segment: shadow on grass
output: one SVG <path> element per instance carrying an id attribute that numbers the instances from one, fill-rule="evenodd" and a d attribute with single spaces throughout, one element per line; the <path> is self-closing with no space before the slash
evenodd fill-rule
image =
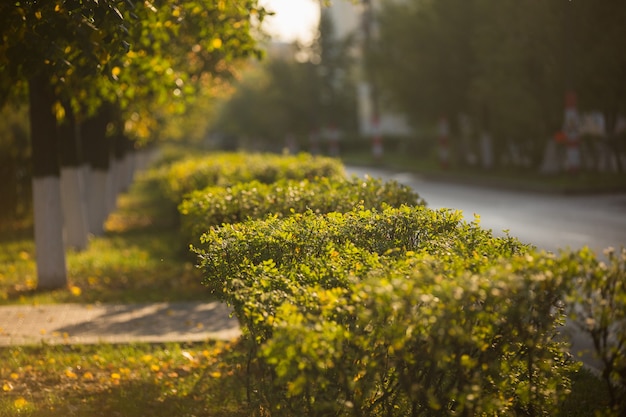
<path id="1" fill-rule="evenodd" d="M 0 417 L 19 415 L 41 417 L 101 416 L 114 417 L 153 416 L 157 417 L 212 416 L 246 416 L 252 414 L 245 395 L 245 368 L 242 364 L 245 356 L 238 342 L 200 342 L 187 343 L 113 345 L 109 344 L 89 345 L 41 345 L 0 349 L 0 357 L 7 366 L 0 368 L 0 378 L 9 387 L 0 398 Z"/>
<path id="2" fill-rule="evenodd" d="M 64 398 L 64 403 L 45 410 L 33 411 L 30 415 L 34 417 L 56 417 L 77 416 L 108 417 L 143 417 L 147 416 L 158 417 L 179 417 L 192 416 L 233 417 L 249 415 L 249 411 L 233 397 L 233 393 L 225 390 L 224 381 L 216 382 L 203 392 L 181 395 L 173 388 L 158 385 L 168 383 L 156 380 L 154 382 L 136 381 L 121 383 L 117 386 L 96 392 L 92 392 L 80 389 L 57 393 L 58 396 Z"/>
<path id="3" fill-rule="evenodd" d="M 200 416 L 223 417 L 241 417 L 250 415 L 250 411 L 245 402 L 245 394 L 242 390 L 241 378 L 237 376 L 222 376 L 218 378 L 211 376 L 211 371 L 206 369 L 186 375 L 182 369 L 169 371 L 167 374 L 155 373 L 151 381 L 146 379 L 123 381 L 114 386 L 102 385 L 95 381 L 61 386 L 42 386 L 37 388 L 47 391 L 54 391 L 47 400 L 30 398 L 30 407 L 18 414 L 33 417 L 58 417 L 79 416 L 102 417 L 173 417 Z M 171 376 L 175 373 L 186 379 L 192 379 L 193 383 L 183 386 Z"/>

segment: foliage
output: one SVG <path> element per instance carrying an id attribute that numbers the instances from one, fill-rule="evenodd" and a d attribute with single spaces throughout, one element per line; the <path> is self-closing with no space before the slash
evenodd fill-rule
<path id="1" fill-rule="evenodd" d="M 221 299 L 231 304 L 250 340 L 250 355 L 260 355 L 259 401 L 268 403 L 276 414 L 434 415 L 452 412 L 509 414 L 554 412 L 568 390 L 567 374 L 575 365 L 569 362 L 563 346 L 553 339 L 564 320 L 562 299 L 572 278 L 580 272 L 577 264 L 568 259 L 534 252 L 510 237 L 496 238 L 475 223 L 465 224 L 458 213 L 409 206 L 318 215 L 311 213 L 239 223 L 214 229 L 203 235 L 203 244 L 195 249 L 205 276 L 204 283 Z"/>
<path id="2" fill-rule="evenodd" d="M 185 195 L 193 191 L 216 185 L 221 186 L 229 186 L 237 183 L 255 180 L 264 183 L 271 183 L 281 179 L 312 179 L 318 177 L 343 177 L 343 167 L 339 161 L 330 158 L 316 157 L 304 153 L 294 156 L 287 157 L 275 154 L 223 153 L 212 153 L 201 157 L 187 159 L 174 163 L 162 170 L 153 177 L 154 181 L 161 184 L 163 194 L 172 202 L 177 205 L 181 202 Z"/>
<path id="3" fill-rule="evenodd" d="M 112 0 L 38 1 L 27 0 L 0 2 L 0 104 L 4 104 L 9 96 L 28 87 L 30 114 L 33 178 L 60 177 L 60 153 L 68 149 L 77 150 L 77 140 L 68 140 L 73 146 L 62 149 L 57 127 L 66 119 L 76 118 L 79 123 L 96 114 L 98 128 L 91 140 L 82 142 L 89 150 L 102 146 L 94 153 L 104 158 L 103 167 L 108 169 L 107 129 L 110 136 L 128 133 L 145 141 L 159 126 L 160 119 L 183 111 L 186 103 L 200 91 L 207 91 L 211 80 L 228 76 L 234 61 L 259 54 L 252 33 L 255 24 L 262 22 L 266 11 L 253 0 L 230 2 L 213 0 L 136 2 Z M 67 286 L 66 261 L 63 246 L 61 194 L 55 181 L 44 188 L 48 196 L 46 210 L 35 208 L 38 246 L 45 242 L 56 251 L 38 249 L 38 286 L 44 290 Z M 36 188 L 35 206 L 43 193 Z M 45 224 L 57 226 L 41 228 Z M 67 132 L 76 131 L 70 127 Z"/>
<path id="4" fill-rule="evenodd" d="M 178 207 L 182 217 L 182 228 L 187 237 L 198 237 L 211 228 L 226 223 L 236 223 L 249 219 L 257 219 L 272 215 L 281 217 L 310 210 L 316 213 L 343 212 L 352 210 L 356 206 L 362 206 L 366 208 L 381 208 L 382 203 L 395 207 L 405 204 L 425 204 L 414 191 L 394 181 L 386 182 L 368 177 L 364 179 L 352 178 L 351 180 L 336 178 L 323 177 L 310 180 L 281 180 L 267 185 L 258 181 L 236 184 L 231 187 L 210 187 L 189 193 Z"/>
<path id="5" fill-rule="evenodd" d="M 569 363 L 562 346 L 552 341 L 564 316 L 556 308 L 563 277 L 545 278 L 545 268 L 554 266 L 550 258 L 518 256 L 486 261 L 483 270 L 478 274 L 463 270 L 461 265 L 449 265 L 455 261 L 463 263 L 463 258 L 440 260 L 436 257 L 411 254 L 382 273 L 376 273 L 345 291 L 318 290 L 319 309 L 285 302 L 278 310 L 273 336 L 262 349 L 263 358 L 275 367 L 278 382 L 286 385 L 286 395 L 291 404 L 318 409 L 325 407 L 342 415 L 429 415 L 467 414 L 528 415 L 553 414 L 569 389 L 567 374 L 574 363 Z"/>
<path id="6" fill-rule="evenodd" d="M 351 51 L 352 39 L 336 40 L 332 22 L 326 15 L 322 14 L 318 34 L 310 48 L 292 44 L 287 51 L 298 58 L 282 56 L 278 53 L 272 56 L 271 51 L 265 65 L 254 67 L 245 73 L 234 94 L 224 102 L 214 128 L 221 133 L 254 140 L 246 146 L 258 148 L 280 149 L 285 146 L 286 137 L 292 138 L 302 148 L 309 145 L 310 135 L 321 135 L 323 129 L 336 128 L 344 132 L 354 132 L 356 128 L 356 90 L 350 69 L 353 60 Z"/>
<path id="7" fill-rule="evenodd" d="M 202 92 L 209 92 L 211 83 L 230 77 L 235 61 L 260 53 L 251 34 L 255 25 L 262 22 L 266 13 L 254 0 L 232 3 L 211 0 L 148 2 L 138 3 L 107 0 L 98 2 L 82 1 L 71 2 L 53 1 L 44 5 L 31 1 L 2 3 L 2 47 L 0 51 L 0 68 L 4 68 L 2 80 L 2 98 L 20 83 L 42 74 L 55 88 L 60 98 L 57 108 L 57 117 L 63 118 L 61 106 L 67 107 L 71 99 L 73 108 L 83 116 L 90 114 L 104 102 L 115 102 L 126 111 L 128 129 L 140 138 L 147 139 L 147 129 L 154 129 L 165 115 L 183 111 L 185 105 Z"/>
<path id="8" fill-rule="evenodd" d="M 569 316 L 580 330 L 591 338 L 596 356 L 600 359 L 603 366 L 601 375 L 609 393 L 611 406 L 617 414 L 622 415 L 626 412 L 626 271 L 626 248 L 622 248 L 620 253 L 611 248 L 606 251 L 607 258 L 606 262 L 597 259 L 589 253 L 584 252 L 578 255 L 574 260 L 580 264 L 584 271 L 573 284 L 573 290 L 568 301 Z"/>
<path id="9" fill-rule="evenodd" d="M 518 148 L 516 152 L 536 167 L 540 164 L 546 141 L 562 128 L 565 93 L 569 90 L 579 93 L 579 110 L 584 111 L 600 111 L 605 115 L 608 142 L 614 152 L 623 154 L 624 150 L 614 136 L 617 118 L 624 110 L 626 95 L 624 88 L 624 58 L 621 41 L 626 35 L 623 24 L 625 10 L 619 0 L 603 2 L 545 2 L 526 4 L 508 0 L 498 2 L 445 0 L 432 1 L 414 0 L 406 2 L 386 2 L 382 7 L 379 20 L 380 36 L 378 48 L 372 50 L 367 63 L 378 76 L 383 90 L 388 93 L 390 103 L 409 115 L 415 125 L 434 125 L 440 117 L 446 116 L 451 124 L 450 143 L 460 154 L 479 153 L 481 134 L 488 133 L 493 137 L 497 163 L 512 159 L 510 147 Z"/>
<path id="10" fill-rule="evenodd" d="M 577 371 L 555 336 L 567 312 L 585 328 L 601 336 L 609 328 L 616 338 L 607 337 L 604 351 L 614 371 L 603 374 L 608 381 L 619 382 L 624 353 L 617 344 L 622 339 L 624 255 L 607 254 L 608 262 L 600 262 L 588 251 L 555 255 L 535 252 L 512 237 L 496 238 L 476 222 L 466 223 L 459 212 L 405 206 L 366 210 L 360 207 L 346 213 L 295 213 L 291 216 L 249 220 L 212 229 L 204 238 L 208 240 L 198 248 L 204 281 L 220 298 L 233 304 L 247 336 L 240 344 L 85 346 L 37 346 L 0 349 L 1 415 L 144 415 L 147 410 L 156 415 L 440 415 L 459 414 L 588 416 L 613 401 L 613 416 L 623 411 L 618 384 L 606 389 L 593 375 Z M 46 299 L 22 290 L 23 302 L 98 301 L 186 299 L 209 296 L 193 283 L 201 278 L 172 249 L 177 224 L 148 177 L 142 177 L 108 223 L 108 235 L 94 240 L 91 251 L 70 256 L 71 289 L 48 294 Z M 32 238 L 12 239 L 3 234 L 0 255 L 2 285 L 27 282 L 34 271 Z M 183 153 L 173 149 L 162 156 L 158 169 L 172 167 Z M 319 183 L 342 184 L 339 180 L 317 179 Z M 368 180 L 374 193 L 379 182 Z M 571 310 L 578 297 L 581 309 Z M 563 400 L 570 388 L 574 394 Z"/>

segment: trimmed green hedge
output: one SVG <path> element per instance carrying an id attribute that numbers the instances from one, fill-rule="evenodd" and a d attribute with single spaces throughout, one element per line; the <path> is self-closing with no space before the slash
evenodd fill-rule
<path id="1" fill-rule="evenodd" d="M 220 297 L 232 304 L 239 313 L 243 313 L 237 303 L 239 298 L 243 303 L 250 298 L 242 293 L 242 287 L 250 287 L 257 284 L 259 271 L 268 262 L 284 271 L 293 271 L 317 263 L 324 273 L 317 276 L 304 272 L 294 279 L 307 285 L 316 283 L 309 280 L 331 279 L 332 285 L 339 285 L 333 278 L 333 270 L 325 271 L 336 262 L 329 262 L 326 255 L 336 250 L 364 250 L 367 256 L 397 256 L 407 251 L 424 251 L 444 257 L 461 256 L 465 258 L 465 268 L 470 270 L 479 265 L 482 257 L 494 251 L 499 257 L 508 256 L 526 247 L 513 238 L 494 238 L 489 231 L 481 229 L 477 224 L 464 222 L 461 213 L 447 210 L 432 210 L 419 206 L 403 206 L 399 208 L 386 207 L 382 211 L 357 209 L 343 214 L 334 212 L 323 215 L 313 213 L 295 214 L 286 218 L 271 217 L 267 219 L 234 224 L 212 229 L 201 237 L 202 244 L 192 250 L 199 256 L 199 265 L 205 272 L 205 283 Z M 344 255 L 336 261 L 347 262 L 351 259 Z"/>
<path id="2" fill-rule="evenodd" d="M 322 177 L 314 180 L 280 180 L 271 184 L 264 184 L 258 181 L 237 184 L 230 187 L 210 187 L 188 194 L 179 206 L 179 211 L 182 216 L 182 227 L 186 235 L 197 241 L 197 237 L 214 226 L 226 223 L 235 223 L 250 219 L 258 219 L 270 214 L 280 217 L 311 210 L 316 213 L 341 212 L 349 211 L 360 205 L 369 208 L 379 208 L 384 204 L 395 207 L 405 204 L 410 205 L 425 205 L 424 201 L 408 187 L 393 181 L 386 182 L 370 178 L 361 179 L 355 178 L 349 179 Z"/>
<path id="3" fill-rule="evenodd" d="M 244 222 L 213 229 L 203 236 L 203 245 L 196 249 L 207 284 L 219 298 L 231 304 L 251 342 L 250 355 L 260 357 L 257 391 L 261 401 L 271 406 L 273 414 L 342 415 L 417 415 L 498 413 L 503 414 L 552 412 L 567 390 L 570 367 L 562 345 L 553 339 L 564 319 L 561 298 L 567 282 L 564 278 L 578 272 L 574 263 L 530 251 L 528 247 L 509 237 L 497 238 L 476 224 L 464 222 L 459 212 L 407 206 L 321 215 L 310 212 L 289 217 Z"/>
<path id="4" fill-rule="evenodd" d="M 476 223 L 466 223 L 458 211 L 426 209 L 416 193 L 398 183 L 343 178 L 343 168 L 337 160 L 300 155 L 294 158 L 275 155 L 213 154 L 191 160 L 163 163 L 152 178 L 171 203 L 179 205 L 184 231 L 196 244 L 193 251 L 214 294 L 234 308 L 249 347 L 249 398 L 263 415 L 407 416 L 458 415 L 556 415 L 570 388 L 570 375 L 580 364 L 569 358 L 559 333 L 566 317 L 592 338 L 605 368 L 601 376 L 607 385 L 614 415 L 623 415 L 626 405 L 624 388 L 626 379 L 626 252 L 609 252 L 605 263 L 586 250 L 558 255 L 538 253 L 512 237 L 497 238 Z"/>
<path id="5" fill-rule="evenodd" d="M 177 205 L 181 202 L 185 194 L 211 186 L 231 186 L 239 183 L 248 182 L 256 180 L 262 183 L 271 183 L 283 179 L 313 179 L 319 177 L 335 177 L 340 178 L 344 176 L 344 169 L 339 160 L 323 157 L 318 157 L 303 153 L 295 156 L 286 156 L 275 154 L 214 153 L 195 158 L 191 158 L 173 163 L 161 171 L 159 180 L 164 196 Z"/>
<path id="6" fill-rule="evenodd" d="M 451 268 L 450 261 L 422 253 L 411 253 L 345 288 L 314 288 L 306 292 L 308 299 L 305 303 L 288 300 L 278 307 L 273 323 L 273 335 L 260 348 L 260 357 L 272 369 L 274 388 L 283 387 L 267 395 L 278 408 L 289 407 L 289 411 L 277 414 L 382 415 L 555 415 L 570 386 L 569 373 L 578 366 L 568 360 L 563 345 L 555 341 L 559 324 L 563 321 L 563 311 L 557 300 L 565 285 L 559 273 L 546 280 L 547 268 L 568 272 L 567 262 L 543 255 L 517 255 L 494 261 L 486 261 L 480 275 L 462 269 L 463 257 L 456 258 L 457 266 Z"/>

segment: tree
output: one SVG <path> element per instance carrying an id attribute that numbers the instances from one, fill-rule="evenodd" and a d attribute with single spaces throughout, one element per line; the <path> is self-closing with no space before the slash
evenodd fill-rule
<path id="1" fill-rule="evenodd" d="M 444 115 L 453 116 L 468 109 L 468 87 L 471 79 L 474 62 L 469 36 L 473 23 L 473 2 L 454 0 L 426 1 L 415 0 L 407 3 L 389 2 L 383 9 L 378 20 L 380 31 L 379 44 L 369 61 L 391 99 L 391 103 L 407 113 L 414 124 L 435 120 Z"/>
<path id="2" fill-rule="evenodd" d="M 5 99 L 16 86 L 28 84 L 33 165 L 33 196 L 35 212 L 35 237 L 39 289 L 64 287 L 67 281 L 62 231 L 61 203 L 59 183 L 59 144 L 57 134 L 57 121 L 62 121 L 68 112 L 62 104 L 70 101 L 76 116 L 82 120 L 93 113 L 106 101 L 117 104 L 118 109 L 129 109 L 131 104 L 143 98 L 142 104 L 159 96 L 161 104 L 171 90 L 169 85 L 159 84 L 159 72 L 172 76 L 178 74 L 169 66 L 157 66 L 164 62 L 184 63 L 188 56 L 180 56 L 178 48 L 168 55 L 167 50 L 172 39 L 189 41 L 195 35 L 207 40 L 218 53 L 207 53 L 202 69 L 210 68 L 217 72 L 235 58 L 255 51 L 251 35 L 250 13 L 257 12 L 261 21 L 264 11 L 256 8 L 256 0 L 249 0 L 232 4 L 215 0 L 145 2 L 134 5 L 131 1 L 101 0 L 59 0 L 44 2 L 17 0 L 0 4 L 0 72 L 0 98 Z M 143 56 L 138 52 L 137 66 L 146 69 L 139 77 L 119 83 L 132 40 L 143 46 Z M 180 46 L 193 51 L 196 44 L 200 45 L 199 53 L 203 53 L 202 46 L 198 41 L 191 45 L 179 42 Z M 185 78 L 178 77 L 172 83 L 177 85 Z M 206 37 L 212 30 L 220 36 Z M 147 68 L 154 60 L 157 65 Z"/>
<path id="3" fill-rule="evenodd" d="M 351 70 L 354 62 L 354 39 L 350 36 L 344 39 L 337 38 L 333 21 L 330 15 L 321 11 L 318 34 L 311 48 L 311 52 L 318 81 L 319 106 L 318 111 L 318 123 L 323 126 L 335 126 L 341 130 L 348 131 L 356 131 L 356 88 Z"/>
<path id="4" fill-rule="evenodd" d="M 475 2 L 475 16 L 483 16 L 471 34 L 475 66 L 468 93 L 471 114 L 479 126 L 493 135 L 495 155 L 530 159 L 531 164 L 536 167 L 540 163 L 545 140 L 560 127 L 563 112 L 562 103 L 563 92 L 562 65 L 560 60 L 559 45 L 561 23 L 556 6 L 547 2 L 526 5 L 513 1 L 505 0 L 496 4 L 481 0 Z"/>
<path id="5" fill-rule="evenodd" d="M 258 138 L 266 139 L 274 149 L 285 146 L 285 138 L 291 136 L 303 139 L 323 128 L 333 127 L 348 132 L 353 132 L 356 128 L 355 86 L 350 71 L 352 61 L 351 52 L 351 39 L 338 40 L 334 35 L 332 23 L 328 16 L 322 15 L 318 33 L 313 44 L 308 47 L 293 44 L 294 55 L 307 57 L 299 60 L 270 57 L 264 65 L 253 67 L 245 73 L 234 94 L 225 101 L 220 110 L 214 129 L 233 136 Z"/>
<path id="6" fill-rule="evenodd" d="M 124 51 L 123 30 L 124 20 L 114 1 L 87 2 L 51 2 L 17 1 L 1 3 L 0 8 L 2 45 L 0 49 L 0 69 L 3 73 L 0 97 L 6 98 L 13 84 L 27 83 L 29 91 L 31 138 L 33 169 L 33 195 L 36 255 L 39 282 L 38 286 L 43 289 L 62 287 L 67 283 L 62 229 L 61 202 L 59 183 L 59 147 L 56 134 L 56 123 L 64 84 L 80 83 L 83 70 L 88 74 L 97 73 L 100 67 L 107 64 L 109 57 Z M 105 33 L 107 38 L 98 38 Z"/>
<path id="7" fill-rule="evenodd" d="M 626 18 L 626 9 L 620 0 L 609 0 L 601 2 L 571 2 L 565 5 L 562 46 L 565 51 L 564 56 L 569 88 L 578 93 L 581 110 L 600 110 L 604 115 L 606 127 L 606 143 L 613 152 L 618 169 L 623 173 L 626 168 L 622 165 L 621 158 L 626 151 L 626 132 L 617 132 L 619 118 L 624 116 L 626 112 L 626 59 L 624 52 L 623 40 L 626 36 L 626 28 L 623 23 Z"/>

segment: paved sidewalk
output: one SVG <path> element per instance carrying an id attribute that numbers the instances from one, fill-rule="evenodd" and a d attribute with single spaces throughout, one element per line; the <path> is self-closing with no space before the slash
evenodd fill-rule
<path id="1" fill-rule="evenodd" d="M 0 306 L 0 346 L 22 345 L 43 343 L 56 344 L 130 343 L 135 342 L 191 342 L 207 340 L 230 340 L 238 337 L 240 333 L 238 322 L 234 317 L 230 317 L 230 309 L 220 302 L 182 302 L 176 303 L 133 304 L 96 304 L 92 305 L 72 304 L 29 306 L 20 305 Z"/>

